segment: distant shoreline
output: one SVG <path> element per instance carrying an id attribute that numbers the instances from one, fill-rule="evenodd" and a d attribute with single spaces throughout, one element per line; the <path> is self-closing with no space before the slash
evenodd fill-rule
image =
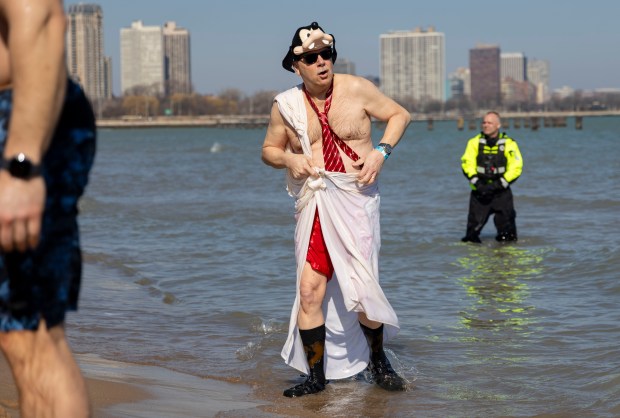
<path id="1" fill-rule="evenodd" d="M 113 119 L 97 119 L 97 127 L 102 128 L 118 129 L 129 128 L 153 128 L 192 127 L 202 128 L 206 127 L 219 128 L 245 128 L 249 129 L 266 127 L 269 122 L 269 115 L 210 115 L 206 116 L 168 116 L 146 117 L 128 117 Z M 561 118 L 603 116 L 620 116 L 620 110 L 612 111 L 600 111 L 534 112 L 502 112 L 502 119 L 528 119 L 537 118 L 543 120 L 547 118 Z M 424 121 L 469 121 L 480 119 L 484 112 L 480 112 L 472 115 L 444 114 L 412 114 L 412 119 L 419 122 Z"/>

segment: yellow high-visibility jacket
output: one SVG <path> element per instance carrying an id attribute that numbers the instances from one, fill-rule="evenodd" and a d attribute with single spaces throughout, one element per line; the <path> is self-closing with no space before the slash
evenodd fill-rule
<path id="1" fill-rule="evenodd" d="M 494 180 L 499 179 L 505 188 L 518 179 L 522 172 L 523 164 L 523 160 L 516 141 L 509 137 L 504 133 L 500 134 L 494 146 L 489 146 L 482 132 L 469 140 L 464 153 L 461 159 L 463 173 L 473 186 L 480 180 L 486 183 Z"/>

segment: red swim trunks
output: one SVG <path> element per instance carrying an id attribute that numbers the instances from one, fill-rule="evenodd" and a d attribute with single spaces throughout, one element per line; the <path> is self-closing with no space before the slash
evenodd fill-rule
<path id="1" fill-rule="evenodd" d="M 322 234 L 318 210 L 316 210 L 308 249 L 307 258 L 306 260 L 310 263 L 312 269 L 326 276 L 328 281 L 331 279 L 334 272 L 334 268 L 327 250 L 324 238 Z"/>

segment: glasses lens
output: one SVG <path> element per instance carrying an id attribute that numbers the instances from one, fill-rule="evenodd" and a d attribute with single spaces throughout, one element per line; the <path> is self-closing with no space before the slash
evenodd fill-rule
<path id="1" fill-rule="evenodd" d="M 319 53 L 321 57 L 325 60 L 328 60 L 332 58 L 333 54 L 333 52 L 331 48 L 324 50 Z"/>
<path id="2" fill-rule="evenodd" d="M 316 53 L 310 53 L 305 55 L 301 58 L 307 65 L 311 65 L 315 63 L 317 61 L 319 54 L 324 60 L 328 60 L 332 58 L 333 54 L 333 52 L 331 48 L 320 51 L 320 52 Z"/>
<path id="3" fill-rule="evenodd" d="M 318 53 L 310 53 L 303 56 L 302 59 L 306 64 L 311 65 L 315 63 L 317 61 L 318 57 Z"/>

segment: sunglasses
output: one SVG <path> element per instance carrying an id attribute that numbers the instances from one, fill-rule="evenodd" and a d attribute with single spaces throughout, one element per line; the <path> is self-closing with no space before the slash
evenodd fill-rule
<path id="1" fill-rule="evenodd" d="M 308 53 L 297 58 L 305 63 L 305 64 L 310 65 L 315 64 L 318 59 L 319 54 L 323 60 L 331 60 L 333 56 L 333 49 L 329 48 L 315 53 Z"/>

